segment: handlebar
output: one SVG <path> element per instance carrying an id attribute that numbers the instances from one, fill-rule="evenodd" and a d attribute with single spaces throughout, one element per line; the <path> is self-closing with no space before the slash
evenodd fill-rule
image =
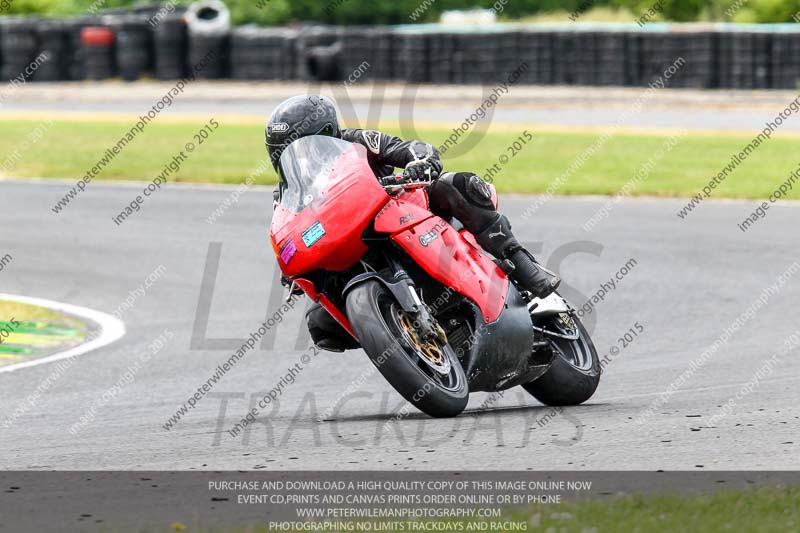
<path id="1" fill-rule="evenodd" d="M 408 182 L 397 182 L 398 178 L 402 179 L 402 176 L 396 176 L 392 175 L 379 178 L 379 182 L 387 192 L 397 192 L 401 190 L 410 190 L 423 188 L 428 186 L 432 183 L 428 181 Z"/>

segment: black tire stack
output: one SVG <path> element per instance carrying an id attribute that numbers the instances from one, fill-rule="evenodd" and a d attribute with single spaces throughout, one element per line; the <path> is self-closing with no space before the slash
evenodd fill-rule
<path id="1" fill-rule="evenodd" d="M 340 33 L 341 44 L 339 56 L 340 70 L 345 81 L 352 76 L 356 81 L 373 80 L 386 80 L 391 78 L 391 67 L 393 60 L 391 53 L 392 37 L 389 27 L 345 27 Z"/>
<path id="2" fill-rule="evenodd" d="M 719 53 L 716 58 L 719 76 L 719 85 L 726 88 L 745 89 L 767 88 L 771 86 L 771 76 L 770 67 L 772 63 L 771 55 L 771 35 L 767 34 L 741 31 L 720 32 L 718 36 L 719 46 Z"/>
<path id="3" fill-rule="evenodd" d="M 343 73 L 339 63 L 342 43 L 341 36 L 341 28 L 330 26 L 307 26 L 299 29 L 296 47 L 296 67 L 295 71 L 298 79 L 306 81 L 330 81 L 342 79 Z"/>
<path id="4" fill-rule="evenodd" d="M 134 81 L 153 71 L 153 40 L 152 27 L 144 15 L 129 14 L 114 17 L 108 25 L 115 29 L 116 41 L 116 64 L 119 75 L 126 81 Z"/>
<path id="5" fill-rule="evenodd" d="M 255 26 L 244 26 L 235 29 L 232 33 L 230 58 L 232 78 L 246 80 L 288 80 L 293 78 L 296 63 L 294 45 L 296 34 L 293 30 L 278 28 L 262 28 Z"/>
<path id="6" fill-rule="evenodd" d="M 225 4 L 218 0 L 202 0 L 189 6 L 186 15 L 189 36 L 188 63 L 189 74 L 201 79 L 217 79 L 227 77 L 229 72 L 230 20 L 230 14 Z"/>
<path id="7" fill-rule="evenodd" d="M 234 28 L 231 34 L 230 43 L 230 70 L 232 78 L 244 80 L 265 79 L 272 79 L 274 69 L 269 68 L 273 61 L 271 54 L 261 55 L 260 42 L 258 38 L 256 28 L 249 26 Z"/>
<path id="8" fill-rule="evenodd" d="M 410 82 L 425 82 L 431 79 L 430 74 L 434 69 L 430 69 L 430 63 L 429 47 L 430 35 L 414 31 L 399 31 L 395 35 L 395 43 L 396 47 L 395 60 L 393 67 L 393 79 Z M 439 68 L 440 64 L 434 67 Z"/>
<path id="9" fill-rule="evenodd" d="M 496 82 L 502 75 L 503 65 L 499 63 L 501 47 L 504 45 L 501 34 L 487 33 L 480 32 L 475 34 L 459 33 L 456 38 L 458 52 L 453 58 L 455 70 L 453 81 L 460 84 L 487 84 Z M 431 73 L 437 68 L 440 63 L 431 63 Z"/>
<path id="10" fill-rule="evenodd" d="M 102 80 L 110 78 L 115 75 L 115 43 L 112 29 L 105 26 L 88 26 L 83 28 L 81 32 L 82 52 L 84 63 L 86 79 L 93 80 Z"/>
<path id="11" fill-rule="evenodd" d="M 428 60 L 431 65 L 436 65 L 436 68 L 431 69 L 430 76 L 427 81 L 442 85 L 451 83 L 460 76 L 458 74 L 461 53 L 458 48 L 461 43 L 457 33 L 453 32 L 436 32 L 430 34 L 428 38 L 430 45 L 430 51 L 428 56 Z M 403 78 L 398 68 L 398 72 L 394 75 L 396 79 L 402 80 Z M 402 43 L 398 41 L 398 49 L 402 49 Z"/>
<path id="12" fill-rule="evenodd" d="M 553 63 L 554 59 L 554 41 L 552 32 L 529 28 L 520 32 L 519 41 L 521 60 L 527 62 L 527 69 L 523 74 L 519 83 L 543 85 L 549 85 L 554 83 L 553 73 L 554 69 Z"/>
<path id="13" fill-rule="evenodd" d="M 393 52 L 393 36 L 390 28 L 377 26 L 366 30 L 370 48 L 373 54 L 373 60 L 370 60 L 370 67 L 367 75 L 367 79 L 383 80 L 389 80 L 392 76 L 392 63 L 394 59 Z"/>
<path id="14" fill-rule="evenodd" d="M 494 74 L 486 81 L 495 82 L 503 82 L 508 79 L 511 74 L 518 71 L 520 77 L 515 80 L 514 83 L 523 83 L 524 77 L 526 72 L 534 67 L 528 58 L 523 57 L 521 52 L 523 36 L 522 32 L 514 31 L 499 33 L 497 37 L 499 41 L 495 53 L 494 61 L 495 65 Z"/>
<path id="15" fill-rule="evenodd" d="M 717 44 L 716 33 L 703 29 L 695 32 L 682 32 L 675 34 L 676 46 L 673 50 L 676 57 L 681 57 L 686 61 L 680 66 L 680 70 L 674 77 L 675 81 L 673 86 L 679 87 L 702 88 L 716 87 L 718 83 L 716 72 Z"/>
<path id="16" fill-rule="evenodd" d="M 39 45 L 35 19 L 6 19 L 3 24 L 0 46 L 3 54 L 2 68 L 0 68 L 0 77 L 5 81 L 16 78 L 21 75 L 28 81 L 33 76 L 25 73 L 37 57 Z"/>
<path id="17" fill-rule="evenodd" d="M 642 65 L 643 45 L 644 38 L 641 32 L 629 31 L 631 32 L 624 32 L 625 51 L 623 59 L 624 77 L 624 85 L 629 86 L 640 86 L 645 85 Z"/>
<path id="18" fill-rule="evenodd" d="M 593 31 L 576 31 L 573 36 L 572 43 L 572 55 L 571 59 L 573 72 L 573 80 L 576 85 L 598 85 L 600 77 L 599 51 L 598 47 L 602 41 L 603 35 Z"/>
<path id="19" fill-rule="evenodd" d="M 752 54 L 752 50 L 750 44 L 747 39 L 741 39 L 739 33 L 725 32 L 718 35 L 719 53 L 717 58 L 718 78 L 719 87 L 734 88 L 751 88 L 753 84 L 752 77 L 745 76 L 750 73 L 741 71 L 744 64 L 749 64 L 749 60 L 745 58 L 737 59 L 737 54 L 744 54 L 748 59 Z"/>
<path id="20" fill-rule="evenodd" d="M 771 63 L 772 45 L 772 34 L 759 32 L 754 34 L 754 54 L 753 58 L 754 80 L 754 85 L 756 89 L 767 89 L 773 87 Z"/>
<path id="21" fill-rule="evenodd" d="M 460 34 L 453 32 L 434 32 L 429 37 L 430 49 L 428 59 L 435 68 L 431 69 L 430 73 L 429 82 L 436 84 L 449 84 L 462 77 L 461 68 L 461 58 L 462 52 L 460 48 L 461 44 Z M 403 79 L 399 75 L 398 79 Z"/>
<path id="22" fill-rule="evenodd" d="M 167 80 L 182 79 L 187 73 L 188 33 L 187 27 L 182 15 L 178 14 L 169 14 L 158 23 L 154 30 L 154 67 L 155 77 L 160 80 Z"/>
<path id="23" fill-rule="evenodd" d="M 587 52 L 579 50 L 575 32 L 569 31 L 559 31 L 553 34 L 555 55 L 553 65 L 553 82 L 558 85 L 575 85 L 577 82 L 577 76 L 575 70 L 575 66 L 578 62 L 581 55 Z"/>
<path id="24" fill-rule="evenodd" d="M 81 40 L 81 35 L 83 28 L 91 26 L 96 26 L 100 24 L 100 17 L 86 16 L 65 20 L 65 29 L 67 37 L 65 54 L 67 58 L 66 71 L 66 79 L 71 80 L 82 80 L 86 79 L 86 61 Z"/>
<path id="25" fill-rule="evenodd" d="M 319 46 L 308 49 L 305 55 L 305 62 L 309 75 L 310 79 L 318 81 L 336 81 L 341 80 L 343 75 L 339 66 L 339 61 L 338 57 L 339 49 L 335 44 L 330 46 Z"/>
<path id="26" fill-rule="evenodd" d="M 623 86 L 626 82 L 626 63 L 625 59 L 626 45 L 626 36 L 623 32 L 613 31 L 611 32 L 599 32 L 595 33 L 595 42 L 597 47 L 595 51 L 597 64 L 596 65 L 597 70 L 594 77 L 596 84 L 603 86 Z"/>
<path id="27" fill-rule="evenodd" d="M 34 76 L 35 81 L 59 81 L 67 78 L 70 55 L 69 38 L 66 23 L 56 20 L 42 20 L 37 25 L 37 30 L 39 45 L 39 53 L 48 59 L 39 66 Z"/>
<path id="28" fill-rule="evenodd" d="M 454 36 L 455 53 L 451 59 L 453 72 L 451 79 L 453 83 L 462 84 L 480 84 L 482 80 L 482 72 L 487 62 L 493 58 L 495 45 L 494 41 L 481 34 L 470 34 L 458 31 Z M 435 34 L 427 35 L 428 46 L 431 53 L 435 48 Z M 431 74 L 444 63 L 431 61 L 428 66 Z M 448 62 L 447 58 L 441 61 Z"/>
<path id="29" fill-rule="evenodd" d="M 659 84 L 659 80 L 663 81 L 665 87 L 676 87 L 681 86 L 686 65 L 680 66 L 680 72 L 665 77 L 665 71 L 672 65 L 679 66 L 674 64 L 681 57 L 685 58 L 685 51 L 681 49 L 682 36 L 661 32 L 645 32 L 641 38 L 641 74 L 640 85 Z"/>
<path id="30" fill-rule="evenodd" d="M 789 31 L 774 34 L 772 38 L 772 54 L 771 52 L 772 63 L 771 67 L 772 73 L 772 84 L 773 88 L 785 89 L 796 89 L 800 88 L 800 57 L 800 32 L 790 32 Z"/>
<path id="31" fill-rule="evenodd" d="M 189 71 L 197 67 L 196 77 L 200 79 L 218 79 L 226 77 L 228 72 L 228 54 L 230 37 L 229 33 L 202 33 L 190 34 L 189 39 L 188 62 Z M 201 62 L 205 65 L 203 68 Z"/>

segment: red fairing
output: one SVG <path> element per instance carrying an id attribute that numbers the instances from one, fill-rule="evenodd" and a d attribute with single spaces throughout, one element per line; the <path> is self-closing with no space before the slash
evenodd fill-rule
<path id="1" fill-rule="evenodd" d="M 426 194 L 421 190 L 415 193 L 403 195 L 403 200 L 391 199 L 378 214 L 375 219 L 375 230 L 384 233 L 394 233 L 415 225 L 422 221 L 429 219 L 434 215 L 425 208 L 414 202 L 406 200 L 406 197 L 414 197 Z"/>
<path id="2" fill-rule="evenodd" d="M 353 338 L 357 338 L 347 317 L 323 294 L 317 293 L 314 284 L 310 280 L 299 278 L 294 280 L 300 288 L 304 291 L 306 295 L 314 301 L 320 303 L 331 315 Z"/>
<path id="3" fill-rule="evenodd" d="M 275 210 L 270 231 L 271 242 L 283 275 L 295 280 L 308 296 L 319 303 L 353 336 L 353 329 L 346 316 L 303 275 L 315 270 L 341 271 L 355 264 L 368 250 L 361 236 L 373 222 L 375 231 L 387 234 L 422 268 L 435 279 L 465 296 L 478 306 L 487 324 L 497 321 L 505 306 L 509 283 L 504 273 L 477 244 L 473 236 L 466 231 L 458 232 L 447 222 L 431 213 L 426 192 L 422 189 L 402 192 L 395 197 L 390 197 L 375 177 L 366 159 L 366 149 L 362 146 L 331 139 L 311 137 L 297 141 L 295 152 L 284 153 L 283 158 L 289 158 L 282 168 L 291 194 L 285 195 Z M 490 187 L 495 203 L 497 196 L 494 188 Z"/>
<path id="4" fill-rule="evenodd" d="M 458 232 L 444 220 L 435 216 L 431 216 L 412 227 L 397 224 L 404 229 L 392 234 L 392 239 L 408 253 L 423 269 L 440 282 L 470 299 L 481 309 L 485 323 L 497 321 L 504 307 L 509 282 L 503 271 L 478 247 Z M 403 195 L 394 201 L 399 205 L 385 214 L 387 221 L 395 221 L 397 213 L 410 211 L 419 204 L 418 196 L 422 191 Z"/>
<path id="5" fill-rule="evenodd" d="M 296 277 L 316 269 L 338 271 L 346 269 L 360 259 L 367 250 L 361 238 L 362 234 L 371 223 L 375 215 L 389 199 L 365 159 L 358 154 L 365 149 L 358 145 L 353 145 L 340 156 L 331 172 L 331 185 L 297 214 L 281 205 L 277 205 L 271 225 L 270 234 L 272 246 L 283 274 L 289 277 Z M 324 232 L 323 236 L 308 246 L 303 237 L 308 230 L 316 231 L 318 235 Z"/>

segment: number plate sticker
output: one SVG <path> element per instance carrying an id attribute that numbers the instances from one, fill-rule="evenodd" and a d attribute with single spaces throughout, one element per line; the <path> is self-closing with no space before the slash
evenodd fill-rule
<path id="1" fill-rule="evenodd" d="M 323 227 L 319 221 L 317 221 L 308 228 L 302 233 L 302 238 L 306 246 L 310 247 L 322 238 L 326 233 Z"/>
<path id="2" fill-rule="evenodd" d="M 297 252 L 296 246 L 292 240 L 290 240 L 284 244 L 280 251 L 280 256 L 284 264 L 288 264 Z"/>

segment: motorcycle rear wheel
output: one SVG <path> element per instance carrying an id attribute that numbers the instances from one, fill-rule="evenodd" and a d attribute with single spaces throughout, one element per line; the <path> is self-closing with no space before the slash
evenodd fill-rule
<path id="1" fill-rule="evenodd" d="M 346 308 L 348 317 L 363 349 L 387 381 L 409 402 L 422 412 L 434 417 L 452 417 L 458 415 L 467 407 L 469 390 L 465 373 L 453 349 L 447 344 L 437 343 L 436 347 L 431 346 L 421 347 L 408 333 L 408 314 L 404 313 L 391 293 L 379 282 L 371 280 L 354 287 L 347 295 Z"/>
<path id="2" fill-rule="evenodd" d="M 524 389 L 545 405 L 554 406 L 563 406 L 578 405 L 588 400 L 594 393 L 599 384 L 601 373 L 600 361 L 593 343 L 586 329 L 577 317 L 571 314 L 562 313 L 548 318 L 538 325 L 546 330 L 567 336 L 577 335 L 577 339 L 571 340 L 551 335 L 547 335 L 554 352 L 553 362 L 547 372 L 533 382 L 523 385 Z"/>

